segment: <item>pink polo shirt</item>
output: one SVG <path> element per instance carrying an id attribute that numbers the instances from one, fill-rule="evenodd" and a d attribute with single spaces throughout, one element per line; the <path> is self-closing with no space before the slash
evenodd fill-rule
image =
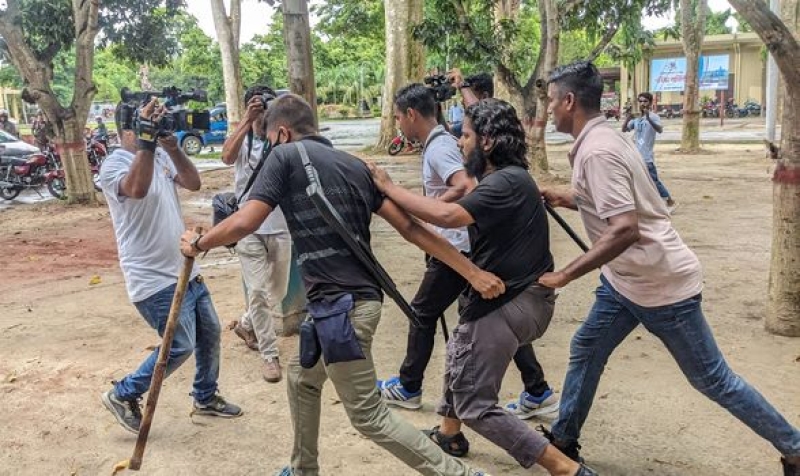
<path id="1" fill-rule="evenodd" d="M 588 122 L 576 141 L 569 155 L 570 162 L 573 168 L 572 185 L 575 190 L 578 207 L 588 235 L 594 244 L 607 228 L 609 218 L 630 211 L 636 211 L 641 238 L 616 258 L 602 267 L 601 272 L 615 289 L 629 300 L 643 307 L 656 307 L 676 303 L 700 293 L 702 289 L 702 268 L 697 257 L 682 240 L 672 225 L 666 205 L 660 196 L 634 144 L 610 125 L 605 117 L 601 116 Z"/>

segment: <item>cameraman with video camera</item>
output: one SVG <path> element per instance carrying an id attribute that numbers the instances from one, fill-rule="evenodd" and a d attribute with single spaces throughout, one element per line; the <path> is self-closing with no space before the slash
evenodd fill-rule
<path id="1" fill-rule="evenodd" d="M 247 308 L 240 322 L 235 325 L 234 331 L 252 350 L 258 350 L 263 360 L 262 376 L 267 382 L 276 383 L 282 379 L 282 369 L 279 362 L 279 355 L 274 320 L 280 317 L 282 301 L 287 292 L 290 272 L 292 244 L 285 218 L 280 208 L 276 208 L 255 232 L 238 241 L 235 248 L 240 260 L 246 292 Z M 271 150 L 271 144 L 265 140 L 265 105 L 277 96 L 268 86 L 252 86 L 246 92 L 244 98 L 247 109 L 244 119 L 222 147 L 222 162 L 235 166 L 235 195 L 240 203 L 244 203 L 250 195 L 247 185 L 252 179 Z"/>
<path id="2" fill-rule="evenodd" d="M 176 246 L 185 227 L 179 202 L 177 186 L 193 191 L 200 190 L 201 182 L 198 171 L 181 149 L 169 126 L 173 123 L 171 115 L 154 97 L 141 107 L 145 94 L 138 93 L 133 97 L 123 91 L 123 100 L 117 107 L 115 116 L 121 144 L 103 163 L 100 172 L 100 182 L 109 207 L 117 242 L 120 262 L 130 300 L 148 324 L 161 335 L 164 331 L 184 258 Z M 208 290 L 195 264 L 182 304 L 180 315 L 167 365 L 167 376 L 173 372 L 195 352 L 196 370 L 193 388 L 193 413 L 230 418 L 242 415 L 242 410 L 237 406 L 226 402 L 218 393 L 220 353 L 220 324 Z M 124 429 L 138 434 L 142 416 L 139 401 L 149 388 L 159 350 L 155 349 L 136 371 L 126 376 L 102 395 L 102 402 Z"/>

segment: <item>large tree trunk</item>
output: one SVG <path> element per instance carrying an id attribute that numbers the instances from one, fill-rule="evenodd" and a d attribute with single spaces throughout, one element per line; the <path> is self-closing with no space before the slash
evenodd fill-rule
<path id="1" fill-rule="evenodd" d="M 230 0 L 230 15 L 227 14 L 223 0 L 211 0 L 212 14 L 218 41 L 220 46 L 229 130 L 234 130 L 241 120 L 243 108 L 242 99 L 242 84 L 240 71 L 239 48 L 239 43 L 241 19 L 241 0 Z"/>
<path id="2" fill-rule="evenodd" d="M 72 0 L 76 36 L 75 47 L 76 57 L 73 98 L 70 105 L 65 107 L 60 104 L 52 89 L 51 81 L 53 77 L 52 56 L 40 58 L 27 45 L 21 26 L 18 0 L 6 0 L 6 9 L 0 16 L 0 35 L 5 41 L 11 60 L 27 85 L 23 92 L 23 98 L 28 102 L 37 103 L 55 127 L 66 176 L 68 203 L 96 204 L 97 200 L 83 141 L 83 130 L 96 89 L 92 79 L 94 56 L 94 41 L 98 32 L 98 2 Z"/>
<path id="3" fill-rule="evenodd" d="M 549 172 L 549 164 L 547 156 L 546 139 L 546 129 L 548 117 L 547 90 L 546 78 L 557 65 L 560 42 L 560 33 L 559 14 L 555 0 L 540 0 L 539 5 L 540 15 L 542 15 L 543 37 L 543 49 L 540 53 L 543 57 L 540 63 L 538 78 L 536 84 L 534 97 L 529 100 L 535 100 L 535 107 L 532 111 L 527 107 L 527 114 L 533 112 L 532 121 L 530 116 L 526 122 L 529 128 L 528 133 L 529 154 L 533 171 L 540 174 Z"/>
<path id="4" fill-rule="evenodd" d="M 707 0 L 680 0 L 681 14 L 681 36 L 686 59 L 686 70 L 683 109 L 683 125 L 681 147 L 682 151 L 688 153 L 696 152 L 700 148 L 699 137 L 700 121 L 699 98 L 699 79 L 698 75 L 699 63 L 704 35 Z"/>
<path id="5" fill-rule="evenodd" d="M 760 36 L 773 56 L 784 80 L 784 89 L 781 148 L 773 148 L 773 158 L 777 160 L 773 180 L 773 234 L 767 310 L 765 326 L 768 331 L 785 336 L 800 336 L 800 111 L 800 46 L 797 33 L 800 26 L 798 16 L 799 0 L 782 0 L 782 19 L 771 13 L 766 3 L 747 0 L 729 0 L 731 4 L 747 21 Z"/>
<path id="6" fill-rule="evenodd" d="M 383 95 L 381 126 L 378 141 L 374 147 L 378 150 L 385 150 L 397 133 L 397 128 L 394 116 L 394 109 L 393 98 L 396 91 L 407 83 L 412 82 L 420 82 L 424 74 L 424 56 L 422 44 L 412 38 L 411 28 L 422 20 L 423 0 L 385 0 L 386 68 Z"/>
<path id="7" fill-rule="evenodd" d="M 309 14 L 307 0 L 284 0 L 282 4 L 284 20 L 284 38 L 287 54 L 289 88 L 292 92 L 304 97 L 311 106 L 314 113 L 315 123 L 317 123 L 317 105 L 314 75 Z"/>
<path id="8" fill-rule="evenodd" d="M 506 76 L 502 74 L 500 67 L 496 67 L 494 77 L 495 93 L 495 97 L 506 101 L 513 105 L 520 115 L 524 117 L 525 108 L 525 104 L 522 92 L 515 82 L 509 82 Z M 506 19 L 517 20 L 521 4 L 521 0 L 499 0 L 495 6 L 495 22 L 499 22 Z"/>

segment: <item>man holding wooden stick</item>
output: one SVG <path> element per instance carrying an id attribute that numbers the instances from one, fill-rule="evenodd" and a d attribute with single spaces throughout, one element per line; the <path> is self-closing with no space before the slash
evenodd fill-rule
<path id="1" fill-rule="evenodd" d="M 101 185 L 109 207 L 117 240 L 120 262 L 130 299 L 147 323 L 163 336 L 183 259 L 177 247 L 184 226 L 176 186 L 195 191 L 199 190 L 201 183 L 198 171 L 182 151 L 174 135 L 159 131 L 158 126 L 163 110 L 157 110 L 157 100 L 153 99 L 136 115 L 134 106 L 122 104 L 117 108 L 116 119 L 122 146 L 104 161 L 100 174 Z M 208 290 L 195 266 L 185 294 L 166 370 L 168 376 L 194 353 L 197 368 L 193 386 L 194 414 L 237 418 L 243 412 L 238 406 L 228 403 L 217 393 L 220 353 L 220 324 Z M 142 419 L 139 400 L 149 389 L 159 352 L 157 348 L 134 372 L 126 376 L 102 395 L 102 402 L 124 429 L 138 434 Z"/>

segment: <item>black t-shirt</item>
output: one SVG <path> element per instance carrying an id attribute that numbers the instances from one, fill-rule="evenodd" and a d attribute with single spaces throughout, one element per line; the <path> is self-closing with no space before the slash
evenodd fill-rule
<path id="1" fill-rule="evenodd" d="M 510 166 L 494 172 L 484 178 L 474 190 L 457 202 L 474 218 L 475 223 L 469 226 L 472 260 L 479 268 L 496 275 L 505 282 L 506 292 L 496 299 L 484 300 L 471 286 L 466 288 L 459 301 L 459 317 L 466 322 L 476 320 L 512 300 L 544 273 L 553 270 L 554 264 L 549 248 L 549 236 L 547 216 L 537 185 L 526 170 L 518 166 Z"/>
<path id="2" fill-rule="evenodd" d="M 252 188 L 249 199 L 262 201 L 273 207 L 280 206 L 285 216 L 297 255 L 309 301 L 333 300 L 348 292 L 358 300 L 382 300 L 382 293 L 379 286 L 335 231 L 329 227 L 306 194 L 308 182 L 298 150 L 293 143 L 276 146 L 270 153 Z M 384 197 L 375 186 L 367 166 L 359 159 L 345 152 L 334 149 L 327 139 L 320 137 L 306 137 L 302 141 L 310 160 L 317 170 L 325 195 L 352 231 L 369 245 L 371 215 L 381 207 Z"/>

